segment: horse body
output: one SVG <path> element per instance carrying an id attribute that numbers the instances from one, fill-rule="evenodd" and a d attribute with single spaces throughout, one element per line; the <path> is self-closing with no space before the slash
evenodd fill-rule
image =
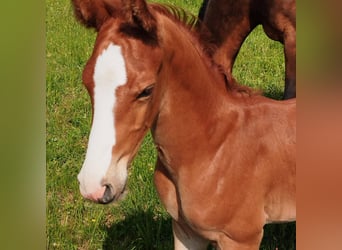
<path id="1" fill-rule="evenodd" d="M 243 242 L 250 237 L 255 239 L 256 245 L 261 236 L 263 226 L 266 222 L 287 221 L 295 219 L 295 167 L 295 125 L 288 122 L 293 120 L 295 113 L 295 104 L 278 106 L 273 103 L 265 104 L 263 98 L 258 97 L 262 103 L 248 104 L 230 102 L 229 106 L 223 105 L 214 112 L 196 109 L 202 119 L 196 116 L 182 117 L 178 110 L 172 110 L 176 103 L 171 102 L 170 107 L 166 107 L 172 115 L 160 117 L 153 131 L 154 139 L 159 151 L 159 163 L 156 171 L 155 182 L 159 195 L 165 206 L 174 219 L 178 221 L 185 221 L 196 228 L 205 238 L 220 242 L 221 235 L 228 235 L 235 240 Z M 193 107 L 185 104 L 199 99 L 194 96 L 195 100 L 183 100 L 181 113 L 188 114 L 192 112 Z M 189 119 L 194 120 L 196 125 L 191 127 L 183 125 L 190 122 Z M 289 115 L 280 120 L 278 112 Z M 242 104 L 246 107 L 241 109 Z M 265 123 L 264 119 L 270 122 Z"/>
<path id="2" fill-rule="evenodd" d="M 260 1 L 252 0 L 242 0 L 238 1 L 228 0 L 207 0 L 203 2 L 203 7 L 199 16 L 203 21 L 203 25 L 201 30 L 202 34 L 206 34 L 208 29 L 211 34 L 212 43 L 216 45 L 217 49 L 213 52 L 213 56 L 216 62 L 222 65 L 226 71 L 230 81 L 234 81 L 232 71 L 235 60 L 243 42 L 249 34 L 257 25 L 261 24 L 267 36 L 273 40 L 278 41 L 284 44 L 285 64 L 285 85 L 284 100 L 296 97 L 296 7 L 295 0 L 286 1 L 284 0 L 264 0 Z"/>
<path id="3" fill-rule="evenodd" d="M 257 95 L 240 94 L 238 87 L 228 90 L 225 78 L 206 56 L 194 36 L 162 7 L 158 5 L 147 6 L 144 1 L 131 1 L 127 5 L 122 1 L 122 16 L 107 19 L 99 29 L 94 51 L 85 68 L 83 75 L 83 80 L 92 98 L 93 109 L 96 113 L 96 103 L 100 102 L 96 96 L 96 89 L 107 82 L 112 82 L 113 74 L 118 74 L 112 67 L 121 69 L 122 83 L 108 90 L 115 96 L 115 104 L 109 107 L 113 111 L 112 125 L 115 131 L 115 139 L 112 148 L 110 161 L 103 174 L 95 180 L 88 172 L 95 172 L 88 169 L 97 167 L 84 165 L 79 176 L 80 184 L 85 197 L 101 203 L 107 203 L 123 196 L 127 179 L 127 168 L 134 156 L 146 132 L 150 127 L 158 153 L 158 158 L 155 171 L 154 180 L 160 198 L 173 220 L 173 229 L 175 240 L 175 249 L 205 249 L 209 241 L 216 242 L 220 249 L 258 249 L 262 236 L 264 224 L 268 222 L 295 220 L 295 158 L 296 122 L 295 115 L 296 105 L 294 100 L 280 102 Z M 109 67 L 100 63 L 102 58 L 107 58 Z M 97 80 L 96 73 L 100 74 L 105 81 Z M 124 62 L 125 68 L 121 68 L 121 58 Z M 92 132 L 97 121 L 93 121 Z"/>

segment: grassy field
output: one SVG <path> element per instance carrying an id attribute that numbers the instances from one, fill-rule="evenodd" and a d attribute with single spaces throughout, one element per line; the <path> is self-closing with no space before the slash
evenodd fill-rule
<path id="1" fill-rule="evenodd" d="M 137 249 L 173 249 L 171 225 L 170 219 L 158 200 L 152 181 L 153 170 L 156 156 L 150 135 L 146 137 L 130 171 L 129 186 L 130 193 L 126 199 L 118 204 L 103 206 L 86 201 L 80 196 L 76 176 L 81 167 L 84 160 L 91 119 L 91 110 L 90 101 L 86 91 L 81 83 L 81 76 L 84 65 L 91 53 L 95 37 L 95 33 L 80 26 L 73 17 L 72 11 L 69 0 L 46 0 L 46 21 L 47 43 L 46 57 L 47 65 L 46 83 L 47 109 L 47 169 L 46 184 L 47 214 L 47 249 L 114 249 L 118 250 Z M 268 96 L 278 99 L 282 96 L 284 77 L 284 64 L 282 48 L 281 44 L 269 40 L 264 34 L 261 28 L 257 28 L 245 43 L 238 58 L 234 73 L 239 81 L 253 87 L 263 89 Z M 295 224 L 267 226 L 263 243 L 261 249 L 295 249 Z M 197 0 L 173 1 L 161 1 L 181 6 L 197 15 L 201 1 Z"/>

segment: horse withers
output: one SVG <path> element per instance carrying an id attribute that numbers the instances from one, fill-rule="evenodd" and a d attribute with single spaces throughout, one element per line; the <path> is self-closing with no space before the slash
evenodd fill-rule
<path id="1" fill-rule="evenodd" d="M 81 193 L 86 198 L 99 203 L 107 203 L 119 200 L 123 197 L 128 177 L 128 168 L 147 131 L 151 129 L 158 156 L 154 176 L 154 180 L 160 199 L 172 218 L 175 249 L 206 249 L 209 242 L 215 242 L 219 249 L 259 249 L 265 223 L 291 221 L 296 219 L 296 100 L 277 101 L 255 94 L 250 89 L 231 84 L 205 53 L 197 38 L 179 17 L 187 18 L 175 9 L 156 4 L 148 4 L 142 0 L 95 0 L 89 1 L 73 0 L 76 16 L 86 26 L 95 28 L 98 32 L 92 55 L 84 68 L 83 81 L 92 100 L 93 118 L 85 161 L 78 176 Z"/>
<path id="2" fill-rule="evenodd" d="M 214 59 L 217 63 L 222 65 L 230 81 L 235 81 L 232 71 L 236 57 L 245 39 L 256 26 L 260 24 L 269 38 L 284 44 L 285 66 L 285 82 L 284 99 L 288 99 L 296 97 L 296 5 L 295 0 L 204 0 L 199 13 L 199 19 L 203 21 L 199 28 L 204 41 L 208 41 L 208 32 L 210 41 L 214 48 L 213 55 Z"/>

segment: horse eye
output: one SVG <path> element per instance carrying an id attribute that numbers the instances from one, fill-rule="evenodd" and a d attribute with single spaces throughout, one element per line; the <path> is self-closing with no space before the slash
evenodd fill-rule
<path id="1" fill-rule="evenodd" d="M 142 91 L 137 97 L 137 99 L 145 98 L 146 97 L 150 96 L 153 90 L 153 85 L 151 86 L 149 86 Z"/>

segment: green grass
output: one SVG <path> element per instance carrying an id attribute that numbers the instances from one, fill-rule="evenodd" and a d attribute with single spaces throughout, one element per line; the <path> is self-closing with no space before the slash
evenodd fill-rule
<path id="1" fill-rule="evenodd" d="M 281 99 L 283 95 L 285 76 L 285 68 L 283 50 L 283 45 L 280 43 L 269 39 L 263 31 L 262 26 L 257 26 L 246 39 L 241 48 L 234 65 L 233 74 L 238 81 L 239 82 L 254 88 L 262 90 L 263 94 L 274 99 Z"/>
<path id="2" fill-rule="evenodd" d="M 47 45 L 46 55 L 47 67 L 46 81 L 47 107 L 47 172 L 46 180 L 47 212 L 47 249 L 114 249 L 121 250 L 134 249 L 173 249 L 173 243 L 170 218 L 158 200 L 152 181 L 153 169 L 156 156 L 150 134 L 146 137 L 142 146 L 132 165 L 128 184 L 130 192 L 126 199 L 118 204 L 103 206 L 86 201 L 80 196 L 78 187 L 77 174 L 83 163 L 90 126 L 91 116 L 90 100 L 81 82 L 82 70 L 92 51 L 95 37 L 95 33 L 80 26 L 74 19 L 69 0 L 46 0 L 46 7 L 47 14 L 46 23 Z M 280 98 L 283 90 L 283 57 L 281 45 L 268 39 L 259 27 L 247 40 L 242 49 L 235 67 L 234 73 L 238 80 L 253 87 L 264 89 L 266 94 L 274 98 Z M 294 249 L 295 229 L 295 224 L 289 225 L 267 226 L 263 245 L 263 249 Z M 200 0 L 174 1 L 159 1 L 176 4 L 196 14 L 200 5 Z"/>

